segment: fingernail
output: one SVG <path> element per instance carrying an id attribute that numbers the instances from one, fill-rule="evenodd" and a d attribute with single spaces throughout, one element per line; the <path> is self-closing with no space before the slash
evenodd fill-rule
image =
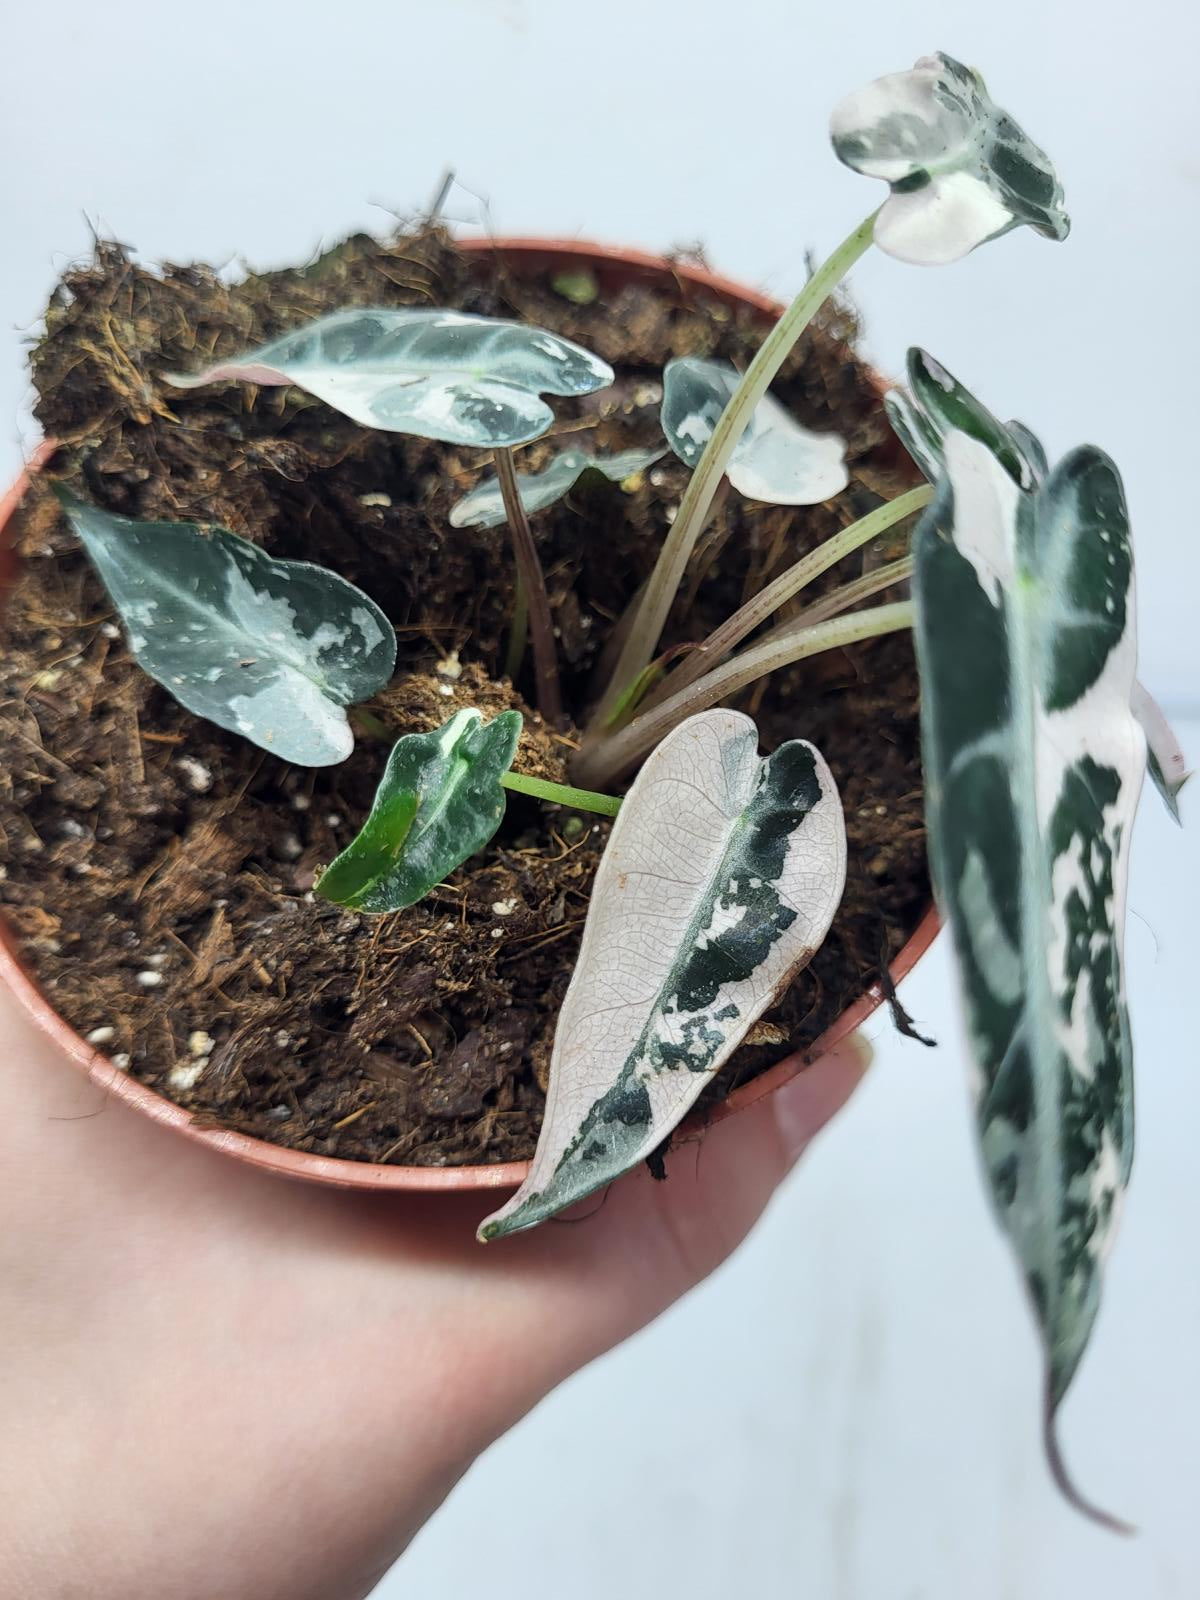
<path id="1" fill-rule="evenodd" d="M 862 1034 L 855 1033 L 778 1090 L 771 1098 L 781 1141 L 790 1160 L 796 1160 L 813 1138 L 846 1102 L 866 1072 L 874 1056 L 872 1046 Z"/>

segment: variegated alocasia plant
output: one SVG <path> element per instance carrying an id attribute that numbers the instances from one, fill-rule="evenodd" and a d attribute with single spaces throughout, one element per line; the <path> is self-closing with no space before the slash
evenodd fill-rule
<path id="1" fill-rule="evenodd" d="M 1101 1274 L 1130 1170 L 1133 1134 L 1132 1065 L 1121 956 L 1130 837 L 1145 764 L 1145 738 L 1131 708 L 1136 663 L 1132 556 L 1121 480 L 1111 460 L 1093 447 L 1076 449 L 1042 480 L 1022 489 L 1006 461 L 976 437 L 955 429 L 944 436 L 937 498 L 916 529 L 914 578 L 930 854 L 938 896 L 953 932 L 978 1078 L 978 1118 L 984 1165 L 998 1213 L 1019 1258 L 1043 1335 L 1047 1373 L 1047 1442 L 1056 1477 L 1074 1499 L 1054 1440 L 1053 1417 L 1082 1357 L 1099 1303 Z"/>
<path id="2" fill-rule="evenodd" d="M 885 394 L 885 407 L 895 432 L 931 482 L 936 483 L 943 474 L 946 435 L 957 428 L 983 444 L 1022 490 L 1032 490 L 1044 481 L 1049 471 L 1045 449 L 1030 429 L 1018 421 L 1001 422 L 940 363 L 916 346 L 907 353 L 909 392 L 897 387 Z M 1134 686 L 1132 711 L 1142 725 L 1147 740 L 1149 773 L 1171 816 L 1179 823 L 1179 796 L 1189 777 L 1184 755 L 1158 704 L 1140 683 Z"/>
<path id="3" fill-rule="evenodd" d="M 532 1226 L 593 1192 L 645 1158 L 677 1124 L 753 1024 L 824 940 L 844 886 L 846 849 L 840 801 L 828 767 L 812 745 L 795 739 L 761 760 L 755 724 L 741 713 L 718 709 L 679 726 L 648 758 L 622 806 L 593 888 L 578 962 L 557 1022 L 547 1109 L 531 1171 L 514 1198 L 480 1226 L 484 1241 Z"/>
<path id="4" fill-rule="evenodd" d="M 247 738 L 285 760 L 312 767 L 341 762 L 355 745 L 345 708 L 367 699 L 390 680 L 396 660 L 396 638 L 390 623 L 369 597 L 334 573 L 313 564 L 274 559 L 247 540 L 225 530 L 188 523 L 143 523 L 105 512 L 59 488 L 59 500 L 125 624 L 129 648 L 143 669 L 189 710 Z"/>
<path id="5" fill-rule="evenodd" d="M 553 628 L 540 562 L 517 486 L 511 450 L 540 436 L 553 422 L 553 414 L 541 395 L 579 396 L 610 385 L 614 374 L 609 365 L 577 344 L 534 326 L 445 310 L 361 308 L 332 313 L 234 359 L 217 362 L 195 376 L 169 375 L 168 381 L 185 388 L 230 379 L 271 386 L 296 385 L 365 426 L 493 451 L 512 538 L 519 583 L 510 663 L 520 660 L 527 618 L 532 640 L 540 709 L 553 724 L 561 721 L 562 711 Z"/>
<path id="6" fill-rule="evenodd" d="M 769 393 L 760 400 L 728 464 L 726 474 L 733 487 L 746 497 L 781 505 L 818 505 L 845 489 L 849 481 L 845 463 L 845 440 L 836 433 L 815 433 L 801 426 Z M 684 356 L 667 363 L 663 373 L 662 428 L 674 453 L 690 467 L 696 467 L 722 413 L 738 388 L 740 376 L 732 364 Z"/>
<path id="7" fill-rule="evenodd" d="M 592 472 L 614 483 L 623 484 L 662 458 L 664 450 L 660 448 L 633 449 L 608 455 L 593 454 L 577 449 L 562 449 L 539 473 L 515 475 L 521 504 L 527 516 L 545 510 L 566 496 L 583 476 Z M 501 525 L 507 518 L 501 483 L 496 476 L 484 478 L 452 508 L 449 521 L 453 527 L 492 527 Z"/>

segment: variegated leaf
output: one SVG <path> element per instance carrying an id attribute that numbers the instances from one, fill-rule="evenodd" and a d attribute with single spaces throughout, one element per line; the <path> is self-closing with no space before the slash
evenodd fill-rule
<path id="1" fill-rule="evenodd" d="M 1177 823 L 1181 822 L 1178 797 L 1192 775 L 1187 768 L 1185 755 L 1161 708 L 1141 684 L 1137 683 L 1134 688 L 1132 710 L 1142 727 L 1147 741 L 1148 772 L 1170 814 Z"/>
<path id="2" fill-rule="evenodd" d="M 1098 1309 L 1102 1261 L 1110 1245 L 1132 1157 L 1132 1067 L 1122 963 L 1129 842 L 1145 761 L 1145 739 L 1130 709 L 1135 667 L 1132 555 L 1121 481 L 1112 461 L 1091 446 L 1071 452 L 1034 492 L 1022 492 L 982 442 L 951 431 L 937 497 L 916 531 L 914 576 L 930 854 L 938 896 L 953 931 L 979 1083 L 978 1116 L 983 1158 L 998 1214 L 1020 1260 L 1042 1331 L 1048 1372 L 1048 1443 L 1059 1480 L 1072 1495 L 1054 1445 L 1052 1418 L 1083 1354 Z"/>
<path id="3" fill-rule="evenodd" d="M 678 726 L 647 759 L 620 811 L 594 885 L 577 965 L 559 1015 L 551 1064 L 547 1108 L 530 1174 L 516 1195 L 481 1226 L 483 1240 L 533 1226 L 606 1184 L 648 1155 L 679 1122 L 751 1026 L 822 943 L 843 891 L 846 847 L 840 803 L 829 769 L 811 744 L 791 740 L 765 761 L 758 756 L 756 725 L 741 713 L 723 709 L 702 713 Z"/>
<path id="4" fill-rule="evenodd" d="M 838 433 L 814 433 L 804 428 L 769 394 L 759 402 L 730 460 L 726 473 L 734 488 L 747 497 L 781 505 L 821 504 L 846 488 L 845 441 Z M 661 420 L 670 448 L 690 467 L 695 467 L 720 417 L 739 386 L 740 375 L 731 364 L 684 356 L 668 363 L 664 369 Z"/>
<path id="5" fill-rule="evenodd" d="M 266 386 L 295 384 L 364 426 L 470 446 L 494 448 L 517 446 L 543 434 L 554 418 L 540 394 L 578 396 L 606 386 L 614 380 L 610 366 L 580 346 L 537 327 L 446 310 L 353 309 L 328 314 L 234 360 L 221 361 L 195 376 L 169 375 L 169 380 L 181 388 L 234 379 Z"/>
<path id="6" fill-rule="evenodd" d="M 1049 158 L 989 96 L 980 74 L 940 52 L 917 60 L 912 70 L 882 77 L 844 99 L 832 113 L 831 134 L 837 157 L 858 172 L 887 181 L 892 194 L 878 212 L 873 235 L 880 248 L 902 260 L 921 265 L 945 264 L 960 259 L 980 244 L 1026 222 L 1044 236 L 1062 240 L 1070 230 L 1060 185 Z"/>
<path id="7" fill-rule="evenodd" d="M 909 349 L 907 367 L 911 393 L 895 387 L 885 395 L 885 408 L 896 434 L 929 480 L 935 484 L 942 475 L 945 437 L 956 428 L 982 443 L 1021 489 L 1030 490 L 1043 482 L 1049 470 L 1045 449 L 1030 429 L 1015 420 L 1002 425 L 950 372 L 920 348 Z M 1154 700 L 1140 684 L 1135 684 L 1132 707 L 1147 736 L 1150 776 L 1174 820 L 1179 821 L 1178 796 L 1189 775 L 1180 745 Z"/>
<path id="8" fill-rule="evenodd" d="M 334 573 L 313 564 L 273 559 L 252 543 L 225 530 L 188 523 L 143 523 L 105 512 L 59 489 L 60 501 L 125 624 L 129 648 L 143 669 L 190 711 L 247 738 L 285 760 L 313 767 L 345 760 L 355 744 L 344 708 L 368 698 L 390 681 L 396 658 L 396 638 L 389 621 L 368 596 Z"/>
<path id="9" fill-rule="evenodd" d="M 543 470 L 535 474 L 515 474 L 519 496 L 527 515 L 544 510 L 565 496 L 585 473 L 593 471 L 616 483 L 622 483 L 660 459 L 665 452 L 662 448 L 640 450 L 635 449 L 610 455 L 593 455 L 581 450 L 569 449 L 559 452 Z M 505 523 L 506 515 L 498 478 L 488 475 L 452 507 L 449 520 L 453 527 L 477 526 L 492 527 Z"/>
<path id="10" fill-rule="evenodd" d="M 327 900 L 364 912 L 389 913 L 414 904 L 493 837 L 505 815 L 506 797 L 500 782 L 511 766 L 523 724 L 520 712 L 504 712 L 485 725 L 477 709 L 462 709 L 435 731 L 402 736 L 393 748 L 366 821 L 356 838 L 327 868 L 314 887 Z"/>

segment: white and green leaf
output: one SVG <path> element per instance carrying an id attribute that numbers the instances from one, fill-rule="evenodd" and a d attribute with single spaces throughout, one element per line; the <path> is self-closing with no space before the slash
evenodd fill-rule
<path id="1" fill-rule="evenodd" d="M 894 431 L 931 483 L 937 483 L 943 474 L 945 437 L 956 428 L 982 443 L 1022 490 L 1030 490 L 1041 484 L 1050 472 L 1045 450 L 1033 432 L 1019 421 L 999 422 L 985 406 L 935 359 L 919 348 L 910 348 L 907 359 L 910 393 L 895 387 L 885 395 L 885 407 Z M 1173 819 L 1180 821 L 1178 797 L 1189 776 L 1182 749 L 1159 707 L 1139 682 L 1134 687 L 1132 709 L 1146 733 L 1149 756 L 1148 770 Z"/>
<path id="2" fill-rule="evenodd" d="M 252 543 L 226 530 L 189 523 L 143 523 L 102 511 L 59 488 L 58 498 L 122 618 L 130 650 L 144 670 L 189 710 L 291 762 L 316 767 L 344 761 L 355 745 L 345 708 L 370 697 L 388 682 L 396 664 L 396 638 L 388 619 L 367 595 L 334 573 L 310 563 L 274 559 Z"/>
<path id="3" fill-rule="evenodd" d="M 646 760 L 617 818 L 593 888 L 578 961 L 558 1018 L 545 1117 L 529 1176 L 515 1195 L 479 1229 L 484 1241 L 533 1226 L 605 1185 L 649 1155 L 677 1125 L 753 1024 L 822 943 L 842 894 L 847 850 L 840 802 L 828 767 L 813 746 L 796 739 L 762 760 L 752 719 L 721 708 L 700 714 L 676 727 Z"/>
<path id="4" fill-rule="evenodd" d="M 1130 1169 L 1133 1142 L 1132 1065 L 1122 960 L 1130 834 L 1145 765 L 1145 737 L 1130 708 L 1136 659 L 1131 543 L 1121 481 L 1111 460 L 1091 446 L 1073 451 L 1036 489 L 1025 493 L 982 442 L 956 430 L 946 436 L 938 495 L 916 531 L 914 580 L 930 856 L 940 903 L 953 931 L 978 1082 L 978 1121 L 984 1164 L 998 1214 L 1019 1258 L 1042 1332 L 1047 1368 L 1047 1438 L 1059 1483 L 1072 1495 L 1054 1443 L 1053 1417 L 1085 1350 L 1099 1302 L 1102 1270 Z"/>
<path id="5" fill-rule="evenodd" d="M 623 483 L 659 460 L 665 452 L 661 448 L 635 449 L 609 455 L 591 454 L 574 448 L 560 451 L 539 473 L 515 475 L 520 499 L 527 514 L 533 514 L 551 506 L 568 494 L 583 475 L 594 472 L 615 483 Z M 506 515 L 498 478 L 489 474 L 453 506 L 449 519 L 453 527 L 479 526 L 488 528 L 505 523 Z"/>
<path id="6" fill-rule="evenodd" d="M 347 309 L 319 318 L 235 359 L 218 362 L 197 375 L 169 375 L 169 381 L 183 388 L 232 379 L 267 386 L 296 385 L 365 426 L 468 446 L 503 448 L 528 442 L 546 432 L 554 415 L 540 395 L 580 396 L 611 384 L 614 375 L 609 365 L 579 345 L 537 327 L 446 310 L 420 309 Z"/>
<path id="7" fill-rule="evenodd" d="M 845 462 L 846 441 L 837 433 L 815 433 L 803 427 L 769 394 L 759 402 L 729 462 L 726 473 L 734 488 L 749 498 L 782 505 L 822 504 L 845 488 L 849 480 Z M 696 466 L 720 418 L 739 386 L 741 376 L 731 364 L 685 356 L 667 363 L 663 375 L 662 427 L 673 452 L 691 468 Z"/>
<path id="8" fill-rule="evenodd" d="M 1025 223 L 1046 237 L 1061 240 L 1070 232 L 1061 187 L 1049 158 L 990 97 L 980 74 L 939 52 L 919 59 L 911 70 L 882 77 L 844 99 L 831 116 L 831 135 L 837 157 L 857 172 L 887 181 L 892 193 L 876 215 L 874 241 L 889 254 L 913 264 L 934 265 L 955 262 L 980 244 Z"/>
<path id="9" fill-rule="evenodd" d="M 394 745 L 367 819 L 351 844 L 330 864 L 314 887 L 327 900 L 364 912 L 386 913 L 413 905 L 492 838 L 504 817 L 507 797 L 500 781 L 512 765 L 522 727 L 521 713 L 507 711 L 485 724 L 478 710 L 464 708 L 434 732 L 403 735 Z"/>

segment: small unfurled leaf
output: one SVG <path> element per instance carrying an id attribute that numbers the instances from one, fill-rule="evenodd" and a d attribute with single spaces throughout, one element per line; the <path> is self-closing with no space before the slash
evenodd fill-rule
<path id="1" fill-rule="evenodd" d="M 611 384 L 613 369 L 582 347 L 537 327 L 445 310 L 354 309 L 330 313 L 234 360 L 219 362 L 195 376 L 170 375 L 168 380 L 183 388 L 232 379 L 268 386 L 297 385 L 364 426 L 469 446 L 497 448 L 519 445 L 542 435 L 554 417 L 540 394 L 578 396 Z"/>
<path id="2" fill-rule="evenodd" d="M 780 404 L 768 395 L 759 402 L 730 460 L 726 474 L 735 488 L 747 497 L 781 505 L 806 505 L 823 503 L 846 487 L 845 440 L 835 433 L 816 434 L 799 425 Z M 690 467 L 695 467 L 720 417 L 739 386 L 740 375 L 730 364 L 685 356 L 669 362 L 664 370 L 661 422 L 671 449 Z"/>
<path id="3" fill-rule="evenodd" d="M 1178 797 L 1191 776 L 1182 749 L 1161 708 L 1141 684 L 1137 683 L 1134 688 L 1132 707 L 1133 713 L 1141 725 L 1147 741 L 1148 772 L 1170 814 L 1177 823 L 1181 822 Z"/>
<path id="4" fill-rule="evenodd" d="M 556 293 L 576 305 L 585 306 L 593 303 L 598 298 L 599 288 L 593 272 L 584 269 L 573 271 L 564 271 L 557 274 L 551 279 L 551 284 Z"/>
<path id="5" fill-rule="evenodd" d="M 982 443 L 1022 490 L 1031 490 L 1043 482 L 1049 471 L 1045 450 L 1033 432 L 1018 421 L 1000 422 L 950 373 L 923 350 L 911 348 L 906 363 L 912 393 L 894 387 L 885 397 L 885 407 L 893 428 L 911 456 L 932 483 L 938 482 L 944 469 L 944 445 L 947 434 L 956 428 Z M 1139 683 L 1134 686 L 1132 707 L 1147 736 L 1150 774 L 1172 817 L 1179 822 L 1178 796 L 1189 775 L 1180 745 L 1154 700 Z"/>
<path id="6" fill-rule="evenodd" d="M 721 709 L 700 714 L 677 727 L 650 755 L 622 805 L 593 886 L 580 953 L 557 1023 L 545 1117 L 529 1176 L 518 1193 L 479 1230 L 485 1240 L 532 1226 L 598 1189 L 642 1160 L 676 1126 L 751 1026 L 822 943 L 843 892 L 846 852 L 841 806 L 830 771 L 814 747 L 797 739 L 760 760 L 754 722 L 738 712 Z"/>
<path id="7" fill-rule="evenodd" d="M 403 735 L 394 746 L 368 816 L 356 839 L 331 863 L 314 887 L 326 899 L 364 912 L 383 913 L 411 906 L 492 838 L 504 817 L 506 797 L 500 780 L 512 764 L 523 721 L 518 711 L 504 712 L 485 725 L 478 710 L 464 708 L 433 732 Z"/>
<path id="8" fill-rule="evenodd" d="M 655 449 L 631 450 L 610 455 L 591 455 L 581 450 L 568 449 L 561 452 L 541 471 L 535 474 L 516 474 L 519 497 L 527 515 L 547 508 L 567 494 L 583 474 L 594 471 L 613 482 L 621 483 L 660 459 L 665 452 L 661 447 Z M 504 523 L 506 515 L 498 478 L 488 475 L 453 506 L 449 520 L 453 527 L 475 526 L 492 527 Z"/>
<path id="9" fill-rule="evenodd" d="M 225 530 L 188 523 L 143 523 L 102 511 L 59 488 L 57 496 L 125 624 L 129 648 L 143 669 L 190 711 L 247 738 L 285 760 L 315 767 L 345 760 L 355 744 L 344 708 L 370 697 L 390 680 L 396 660 L 396 639 L 389 621 L 368 596 L 334 573 L 313 564 L 271 558 L 254 544 Z"/>
<path id="10" fill-rule="evenodd" d="M 986 445 L 962 432 L 950 432 L 937 497 L 916 530 L 914 579 L 930 855 L 938 896 L 953 932 L 978 1078 L 978 1120 L 984 1163 L 999 1218 L 1017 1251 L 1043 1335 L 1048 1377 L 1047 1440 L 1058 1481 L 1074 1499 L 1054 1445 L 1053 1417 L 1082 1357 L 1099 1305 L 1102 1264 L 1112 1239 L 1133 1154 L 1132 1064 L 1122 964 L 1129 843 L 1145 762 L 1145 738 L 1130 709 L 1136 657 L 1130 536 L 1120 477 L 1110 459 L 1091 446 L 1074 450 L 1033 491 L 1022 491 Z"/>
<path id="11" fill-rule="evenodd" d="M 832 113 L 831 132 L 835 153 L 851 169 L 888 182 L 892 194 L 879 211 L 874 228 L 875 243 L 895 257 L 914 264 L 935 265 L 956 261 L 984 242 L 1026 222 L 1045 237 L 1062 240 L 1069 231 L 1062 190 L 1050 160 L 1011 117 L 992 101 L 979 73 L 940 53 L 918 59 L 913 69 L 882 77 L 844 99 Z"/>

